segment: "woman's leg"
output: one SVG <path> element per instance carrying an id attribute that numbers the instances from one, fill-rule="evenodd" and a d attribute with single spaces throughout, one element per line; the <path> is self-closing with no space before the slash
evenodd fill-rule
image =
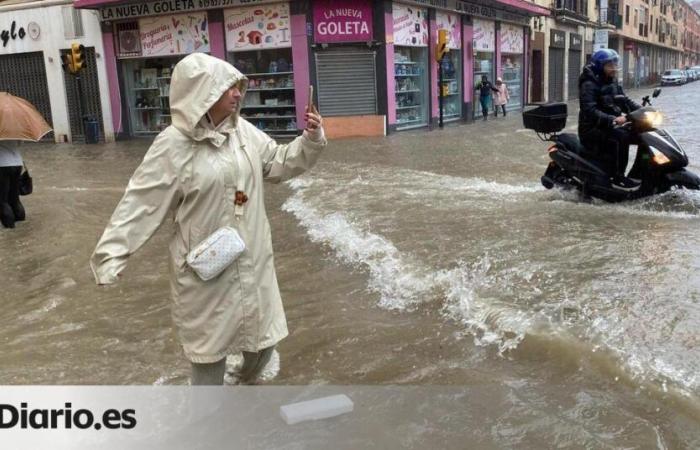
<path id="1" fill-rule="evenodd" d="M 258 352 L 243 352 L 244 361 L 239 376 L 240 381 L 246 384 L 254 382 L 258 377 L 269 361 L 275 346 L 271 346 Z"/>
<path id="2" fill-rule="evenodd" d="M 488 115 L 488 99 L 489 98 L 481 96 L 483 97 L 480 97 L 480 101 L 482 110 L 483 119 L 486 120 Z"/>
<path id="3" fill-rule="evenodd" d="M 506 106 L 504 103 L 503 105 L 501 105 L 504 118 L 506 115 Z"/>
<path id="4" fill-rule="evenodd" d="M 22 171 L 22 166 L 15 167 L 12 167 L 13 171 L 11 171 L 10 182 L 8 197 L 8 202 L 13 211 L 16 221 L 21 221 L 25 220 L 25 210 L 20 200 L 19 188 L 20 182 L 20 178 Z"/>
<path id="5" fill-rule="evenodd" d="M 223 385 L 226 365 L 226 357 L 221 360 L 213 363 L 192 363 L 191 385 Z"/>
<path id="6" fill-rule="evenodd" d="M 0 221 L 5 228 L 14 228 L 15 224 L 15 218 L 13 210 L 8 202 L 9 196 L 11 177 L 11 167 L 0 167 Z"/>
<path id="7" fill-rule="evenodd" d="M 496 105 L 494 107 L 494 117 L 498 117 L 498 111 L 499 107 L 500 106 Z"/>

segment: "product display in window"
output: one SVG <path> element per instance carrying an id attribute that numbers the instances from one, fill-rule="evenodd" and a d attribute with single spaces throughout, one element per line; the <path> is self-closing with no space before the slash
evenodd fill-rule
<path id="1" fill-rule="evenodd" d="M 397 125 L 398 129 L 426 125 L 428 121 L 427 96 L 428 91 L 426 74 L 428 65 L 427 56 L 427 49 L 422 47 L 396 47 L 394 59 L 394 83 Z"/>
<path id="2" fill-rule="evenodd" d="M 248 77 L 249 83 L 242 110 L 242 116 L 260 129 L 270 134 L 275 135 L 289 136 L 297 133 L 296 110 L 294 91 L 293 65 L 291 61 L 291 48 L 275 49 L 238 52 L 229 53 L 230 62 L 240 71 Z"/>
<path id="3" fill-rule="evenodd" d="M 517 109 L 521 107 L 522 103 L 522 55 L 516 54 L 507 54 L 502 56 L 501 60 L 502 64 L 502 78 L 508 89 L 510 98 L 507 104 L 507 109 Z"/>
<path id="4" fill-rule="evenodd" d="M 445 88 L 445 93 L 443 109 L 443 118 L 448 120 L 451 119 L 457 119 L 461 117 L 462 98 L 461 93 L 461 74 L 458 69 L 461 65 L 461 52 L 458 50 L 453 50 L 446 55 L 442 62 L 443 78 L 443 84 Z"/>
<path id="5" fill-rule="evenodd" d="M 179 58 L 154 58 L 150 59 L 126 60 L 122 62 L 122 66 L 127 96 L 127 105 L 130 111 L 129 118 L 132 134 L 153 134 L 161 131 L 171 124 L 169 97 L 170 80 L 172 71 Z"/>

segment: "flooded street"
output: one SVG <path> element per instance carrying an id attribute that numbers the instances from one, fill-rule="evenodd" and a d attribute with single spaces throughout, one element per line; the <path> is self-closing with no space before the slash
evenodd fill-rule
<path id="1" fill-rule="evenodd" d="M 333 141 L 313 171 L 284 185 L 266 185 L 267 209 L 271 224 L 278 275 L 291 335 L 280 344 L 269 384 L 382 384 L 465 385 L 485 396 L 471 399 L 484 410 L 469 424 L 485 447 L 700 448 L 700 193 L 678 192 L 618 205 L 582 202 L 574 195 L 544 189 L 538 181 L 548 163 L 547 144 L 522 127 L 521 115 L 434 131 L 402 132 L 385 138 Z M 136 140 L 102 146 L 26 145 L 22 151 L 36 183 L 34 194 L 24 198 L 28 219 L 13 230 L 0 230 L 0 278 L 2 305 L 0 312 L 0 384 L 186 384 L 190 368 L 181 351 L 170 318 L 167 243 L 172 229 L 168 223 L 131 259 L 119 285 L 96 287 L 87 260 L 150 141 Z M 689 153 L 690 169 L 700 173 L 700 83 L 665 89 L 653 104 L 666 114 L 665 125 Z M 570 111 L 568 127 L 576 127 L 576 111 Z"/>

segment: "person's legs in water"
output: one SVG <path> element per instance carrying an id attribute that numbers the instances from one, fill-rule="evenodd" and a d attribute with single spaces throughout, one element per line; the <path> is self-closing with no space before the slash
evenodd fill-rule
<path id="1" fill-rule="evenodd" d="M 12 170 L 10 176 L 10 181 L 8 197 L 8 202 L 13 211 L 16 221 L 21 221 L 25 220 L 25 210 L 20 200 L 19 188 L 20 182 L 20 178 L 22 171 L 22 166 L 11 167 Z"/>
<path id="2" fill-rule="evenodd" d="M 487 120 L 488 112 L 488 97 L 486 96 L 480 96 L 480 102 L 482 110 L 483 120 Z"/>
<path id="3" fill-rule="evenodd" d="M 11 175 L 12 167 L 0 167 L 0 221 L 5 228 L 15 228 L 15 215 L 9 203 L 10 186 L 12 177 Z"/>
<path id="4" fill-rule="evenodd" d="M 495 105 L 494 108 L 494 117 L 498 117 L 498 110 L 499 106 L 497 105 Z"/>
<path id="5" fill-rule="evenodd" d="M 239 374 L 239 379 L 242 384 L 250 384 L 255 382 L 269 361 L 275 346 L 272 346 L 256 352 L 243 352 L 244 362 Z"/>
<path id="6" fill-rule="evenodd" d="M 191 363 L 192 368 L 191 385 L 205 386 L 208 385 L 223 385 L 226 366 L 226 358 L 224 358 L 219 361 L 212 363 Z"/>
<path id="7" fill-rule="evenodd" d="M 502 110 L 504 118 L 506 115 L 506 105 L 504 104 L 505 105 L 501 105 Z"/>

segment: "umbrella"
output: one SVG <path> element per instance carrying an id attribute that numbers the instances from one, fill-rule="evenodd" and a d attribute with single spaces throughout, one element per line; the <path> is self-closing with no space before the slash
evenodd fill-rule
<path id="1" fill-rule="evenodd" d="M 12 140 L 37 141 L 52 130 L 41 114 L 36 109 L 33 105 L 24 99 L 10 94 L 6 92 L 0 92 L 0 140 Z"/>

